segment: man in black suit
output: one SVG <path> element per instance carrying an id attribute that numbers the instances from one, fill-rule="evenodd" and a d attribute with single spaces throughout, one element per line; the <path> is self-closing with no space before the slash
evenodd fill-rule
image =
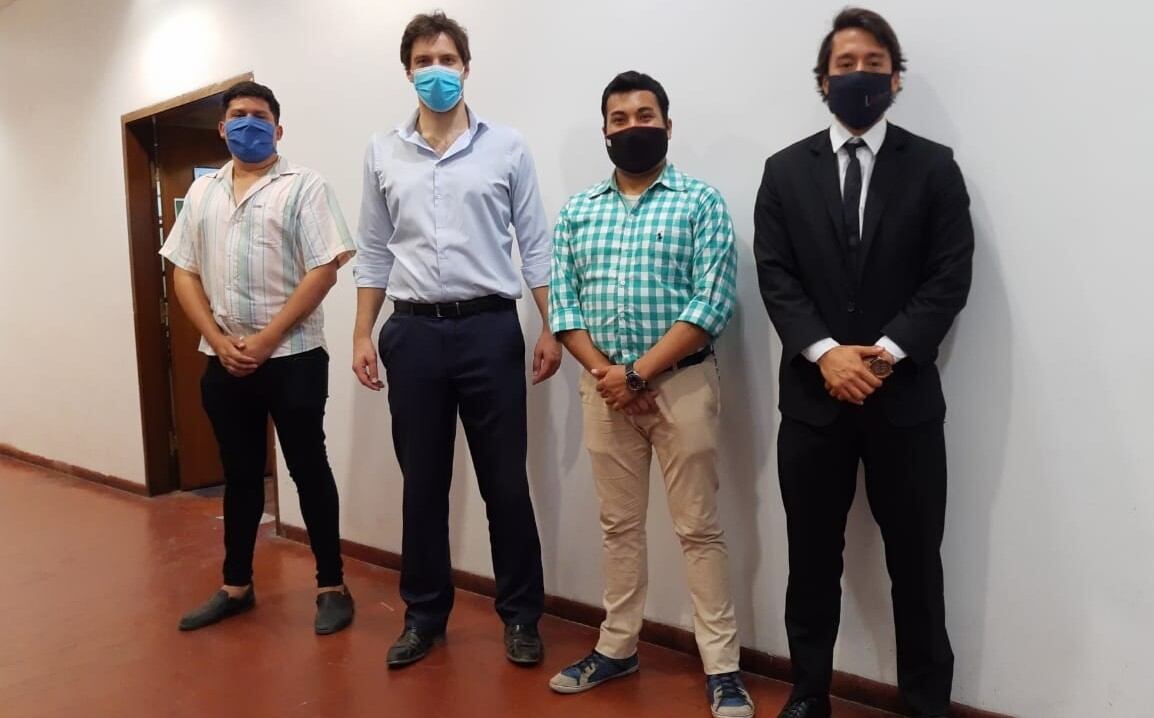
<path id="1" fill-rule="evenodd" d="M 904 62 L 896 35 L 881 15 L 854 7 L 841 12 L 822 44 L 815 70 L 819 91 L 837 118 L 830 128 L 778 152 L 767 161 L 755 208 L 755 251 L 761 295 L 783 345 L 780 378 L 779 478 L 788 527 L 790 572 L 787 594 L 786 621 L 795 685 L 781 718 L 824 718 L 830 715 L 829 693 L 833 649 L 839 624 L 844 530 L 855 490 L 858 461 L 864 462 L 868 500 L 883 537 L 893 596 L 900 692 L 917 717 L 948 714 L 954 658 L 945 627 L 941 548 L 946 500 L 946 461 L 943 428 L 945 405 L 935 361 L 940 344 L 965 303 L 970 284 L 973 236 L 967 191 L 951 150 L 887 123 L 883 115 L 900 89 Z"/>

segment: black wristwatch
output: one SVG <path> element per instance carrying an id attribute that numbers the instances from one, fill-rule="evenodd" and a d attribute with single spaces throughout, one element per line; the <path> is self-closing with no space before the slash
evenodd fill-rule
<path id="1" fill-rule="evenodd" d="M 631 392 L 638 393 L 647 390 L 648 386 L 647 381 L 638 374 L 634 367 L 635 362 L 631 361 L 625 365 L 626 380 L 627 386 Z"/>

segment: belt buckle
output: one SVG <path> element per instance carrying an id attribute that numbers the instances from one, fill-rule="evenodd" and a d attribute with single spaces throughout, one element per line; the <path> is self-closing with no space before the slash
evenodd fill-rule
<path id="1" fill-rule="evenodd" d="M 442 312 L 442 306 L 447 307 L 450 305 L 443 305 L 439 303 L 434 304 L 436 318 L 447 318 L 454 317 L 459 318 L 461 315 L 461 301 L 454 301 L 452 304 L 453 310 L 453 314 L 446 314 Z"/>

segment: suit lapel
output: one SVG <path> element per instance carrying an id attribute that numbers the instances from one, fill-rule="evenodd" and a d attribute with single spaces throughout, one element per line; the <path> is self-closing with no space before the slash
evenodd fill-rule
<path id="1" fill-rule="evenodd" d="M 839 185 L 839 173 L 837 157 L 833 152 L 828 132 L 822 132 L 815 136 L 809 148 L 814 155 L 813 172 L 814 180 L 819 187 L 831 221 L 833 230 L 829 235 L 839 255 L 844 254 L 844 228 L 841 189 Z"/>
<path id="2" fill-rule="evenodd" d="M 863 221 L 861 254 L 857 268 L 859 275 L 864 267 L 876 236 L 888 200 L 901 175 L 907 132 L 892 124 L 888 127 L 886 139 L 876 158 L 870 179 Z"/>

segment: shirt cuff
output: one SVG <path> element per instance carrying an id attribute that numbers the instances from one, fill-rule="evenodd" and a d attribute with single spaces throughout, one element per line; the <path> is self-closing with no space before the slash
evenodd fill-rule
<path id="1" fill-rule="evenodd" d="M 822 356 L 830 350 L 841 345 L 831 338 L 828 337 L 812 344 L 803 350 L 802 354 L 806 359 L 812 363 L 816 363 Z"/>
<path id="2" fill-rule="evenodd" d="M 549 326 L 554 335 L 558 334 L 565 331 L 576 330 L 586 330 L 587 327 L 580 309 L 570 308 L 555 308 L 550 312 L 549 321 Z"/>
<path id="3" fill-rule="evenodd" d="M 887 336 L 884 336 L 876 342 L 876 345 L 886 350 L 894 357 L 895 363 L 899 362 L 908 356 L 896 343 Z"/>
<path id="4" fill-rule="evenodd" d="M 551 266 L 551 259 L 532 265 L 522 265 L 522 275 L 526 283 L 530 289 L 534 289 L 549 286 L 550 282 Z"/>
<path id="5" fill-rule="evenodd" d="M 677 321 L 688 323 L 698 327 L 715 338 L 718 337 L 727 324 L 729 317 L 724 307 L 716 307 L 701 299 L 694 298 L 679 315 Z"/>
<path id="6" fill-rule="evenodd" d="M 390 270 L 382 270 L 371 268 L 358 262 L 353 271 L 355 286 L 359 288 L 372 288 L 387 289 Z"/>

